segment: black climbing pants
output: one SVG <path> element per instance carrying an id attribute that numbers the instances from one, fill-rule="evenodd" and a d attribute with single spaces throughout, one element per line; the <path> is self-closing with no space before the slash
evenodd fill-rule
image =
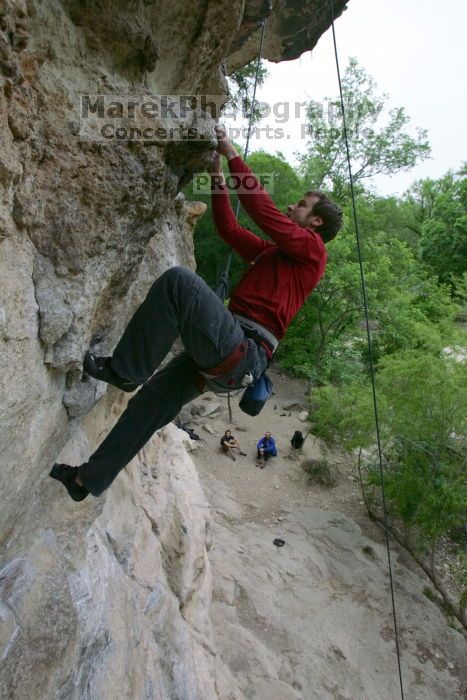
<path id="1" fill-rule="evenodd" d="M 224 360 L 244 341 L 248 348 L 238 364 L 227 376 L 207 380 L 207 388 L 219 393 L 226 392 L 240 388 L 245 374 L 250 371 L 256 381 L 266 368 L 268 361 L 265 349 L 246 336 L 237 320 L 199 276 L 186 268 L 174 267 L 165 272 L 152 286 L 147 296 L 130 321 L 112 356 L 112 367 L 121 376 L 135 383 L 143 385 L 130 401 L 116 424 L 88 461 L 79 467 L 79 475 L 85 487 L 95 496 L 99 496 L 146 443 L 155 431 L 165 426 L 178 415 L 183 405 L 200 395 L 197 379 L 199 369 L 206 370 L 216 367 Z M 179 335 L 186 349 L 160 370 L 155 372 Z"/>

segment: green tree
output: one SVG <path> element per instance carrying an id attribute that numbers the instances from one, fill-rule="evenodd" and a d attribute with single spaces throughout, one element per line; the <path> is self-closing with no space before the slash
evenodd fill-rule
<path id="1" fill-rule="evenodd" d="M 454 286 L 456 279 L 460 278 L 467 270 L 467 177 L 461 175 L 455 176 L 451 173 L 443 179 L 442 184 L 433 198 L 430 214 L 425 219 L 423 223 L 420 243 L 422 259 L 435 273 L 440 281 Z"/>
<path id="2" fill-rule="evenodd" d="M 255 59 L 248 64 L 234 71 L 228 78 L 230 91 L 229 99 L 226 108 L 227 114 L 239 112 L 245 119 L 249 119 L 252 106 L 252 101 L 257 68 L 257 60 Z M 260 65 L 258 73 L 258 86 L 262 85 L 269 75 L 263 61 L 260 61 Z M 261 120 L 262 114 L 260 107 L 257 102 L 254 106 L 252 122 L 254 124 Z"/>
<path id="3" fill-rule="evenodd" d="M 467 367 L 444 356 L 410 350 L 381 360 L 377 378 L 377 390 L 385 472 L 386 492 L 391 512 L 401 519 L 407 529 L 415 528 L 422 541 L 427 540 L 431 544 L 443 534 L 462 524 L 467 508 L 467 494 L 465 478 L 465 448 L 463 440 L 467 427 L 467 392 L 461 390 L 467 385 Z M 357 381 L 342 387 L 327 386 L 314 391 L 313 402 L 319 406 L 312 416 L 316 432 L 326 440 L 350 451 L 356 448 L 371 448 L 375 443 L 375 434 L 371 390 L 368 382 Z M 376 467 L 369 472 L 369 484 L 380 484 L 379 471 Z"/>
<path id="4" fill-rule="evenodd" d="M 410 119 L 402 107 L 389 109 L 381 127 L 376 125 L 377 119 L 386 106 L 388 98 L 387 94 L 378 94 L 375 82 L 355 58 L 351 58 L 343 76 L 342 84 L 354 184 L 378 174 L 391 174 L 410 169 L 418 162 L 429 157 L 430 151 L 426 130 L 416 129 L 414 137 L 408 130 Z M 340 101 L 329 101 L 327 111 L 322 105 L 312 101 L 307 106 L 308 126 L 311 138 L 307 144 L 307 152 L 300 157 L 301 174 L 315 182 L 317 187 L 328 186 L 338 197 L 345 197 L 348 190 L 348 170 L 341 112 Z"/>
<path id="5" fill-rule="evenodd" d="M 453 291 L 453 297 L 455 301 L 458 305 L 456 317 L 459 321 L 463 323 L 467 323 L 467 272 L 464 272 L 463 276 L 456 280 Z"/>

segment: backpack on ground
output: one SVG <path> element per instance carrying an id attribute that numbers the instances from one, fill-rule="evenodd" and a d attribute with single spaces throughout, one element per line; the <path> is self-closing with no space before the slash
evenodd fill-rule
<path id="1" fill-rule="evenodd" d="M 300 449 L 304 443 L 304 439 L 303 435 L 301 431 L 297 430 L 298 431 L 295 431 L 293 436 L 291 440 L 291 444 L 294 449 Z"/>

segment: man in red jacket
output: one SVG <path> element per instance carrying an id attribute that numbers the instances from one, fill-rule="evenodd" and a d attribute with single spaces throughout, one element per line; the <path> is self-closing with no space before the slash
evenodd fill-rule
<path id="1" fill-rule="evenodd" d="M 168 270 L 153 284 L 145 300 L 136 311 L 111 357 L 98 357 L 87 351 L 83 369 L 92 376 L 131 393 L 143 385 L 130 401 L 117 423 L 87 462 L 77 467 L 55 463 L 50 475 L 61 482 L 75 501 L 83 500 L 89 493 L 99 496 L 156 431 L 166 425 L 177 416 L 183 405 L 200 395 L 205 387 L 220 393 L 238 389 L 258 380 L 266 369 L 291 320 L 324 274 L 327 256 L 324 244 L 336 236 L 342 222 L 342 211 L 321 192 L 307 192 L 297 204 L 288 206 L 287 214 L 280 212 L 233 147 L 222 128 L 215 127 L 219 145 L 211 166 L 213 219 L 218 233 L 250 266 L 231 295 L 228 309 L 198 275 L 184 268 L 175 267 Z M 229 195 L 223 179 L 220 155 L 227 157 L 230 173 L 248 178 L 255 186 L 239 193 L 241 203 L 251 218 L 272 240 L 266 241 L 239 225 L 231 208 Z M 186 350 L 156 372 L 174 341 L 180 335 Z"/>

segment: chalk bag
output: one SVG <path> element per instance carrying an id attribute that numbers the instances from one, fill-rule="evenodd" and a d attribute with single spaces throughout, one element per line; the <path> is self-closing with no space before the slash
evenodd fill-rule
<path id="1" fill-rule="evenodd" d="M 255 416 L 259 414 L 267 400 L 272 395 L 273 384 L 269 377 L 264 373 L 258 380 L 256 383 L 248 387 L 244 393 L 239 404 L 242 411 L 251 416 Z"/>

